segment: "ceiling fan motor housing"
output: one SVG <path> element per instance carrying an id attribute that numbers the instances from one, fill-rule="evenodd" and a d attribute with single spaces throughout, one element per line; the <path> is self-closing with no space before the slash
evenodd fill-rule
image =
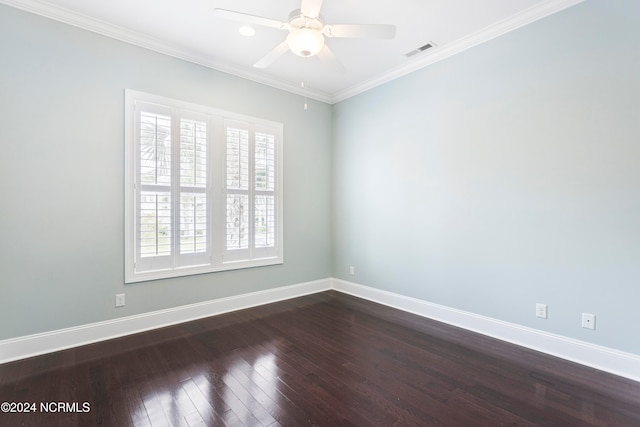
<path id="1" fill-rule="evenodd" d="M 295 10 L 290 14 L 289 21 L 289 30 L 290 34 L 287 37 L 287 42 L 291 50 L 297 55 L 303 57 L 309 57 L 318 54 L 324 45 L 324 37 L 322 33 L 324 25 L 320 17 L 312 18 L 302 15 L 300 10 Z"/>

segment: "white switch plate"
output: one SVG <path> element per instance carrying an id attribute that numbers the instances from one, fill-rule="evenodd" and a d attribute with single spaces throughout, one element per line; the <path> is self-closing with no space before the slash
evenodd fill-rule
<path id="1" fill-rule="evenodd" d="M 349 274 L 351 275 L 355 275 L 355 270 L 354 266 L 350 266 L 349 269 Z"/>
<path id="2" fill-rule="evenodd" d="M 595 330 L 595 315 L 593 314 L 586 313 L 582 313 L 582 327 L 588 329 Z"/>
<path id="3" fill-rule="evenodd" d="M 546 319 L 547 317 L 547 305 L 545 304 L 537 303 L 536 306 L 536 317 Z"/>
<path id="4" fill-rule="evenodd" d="M 121 294 L 116 294 L 115 299 L 115 306 L 117 307 L 121 307 L 125 305 L 125 294 L 123 293 Z"/>

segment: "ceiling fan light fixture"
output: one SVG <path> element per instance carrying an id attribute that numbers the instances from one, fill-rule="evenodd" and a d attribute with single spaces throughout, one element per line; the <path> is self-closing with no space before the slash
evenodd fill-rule
<path id="1" fill-rule="evenodd" d="M 297 29 L 291 31 L 287 38 L 287 42 L 292 52 L 301 57 L 310 57 L 318 54 L 324 45 L 324 37 L 320 31 L 306 27 Z"/>

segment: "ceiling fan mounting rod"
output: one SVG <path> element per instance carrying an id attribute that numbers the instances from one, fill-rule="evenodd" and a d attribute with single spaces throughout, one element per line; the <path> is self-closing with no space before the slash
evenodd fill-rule
<path id="1" fill-rule="evenodd" d="M 317 31 L 322 31 L 324 24 L 321 17 L 313 18 L 306 16 L 302 14 L 300 8 L 291 12 L 288 22 L 289 26 L 289 31 L 304 28 L 308 28 Z"/>

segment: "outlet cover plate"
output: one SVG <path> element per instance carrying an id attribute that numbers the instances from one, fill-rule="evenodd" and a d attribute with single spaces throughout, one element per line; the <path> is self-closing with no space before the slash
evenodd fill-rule
<path id="1" fill-rule="evenodd" d="M 537 303 L 536 306 L 536 317 L 540 318 L 547 319 L 547 305 L 545 304 Z"/>
<path id="2" fill-rule="evenodd" d="M 586 313 L 582 313 L 582 327 L 588 329 L 595 330 L 595 316 L 594 314 Z"/>

